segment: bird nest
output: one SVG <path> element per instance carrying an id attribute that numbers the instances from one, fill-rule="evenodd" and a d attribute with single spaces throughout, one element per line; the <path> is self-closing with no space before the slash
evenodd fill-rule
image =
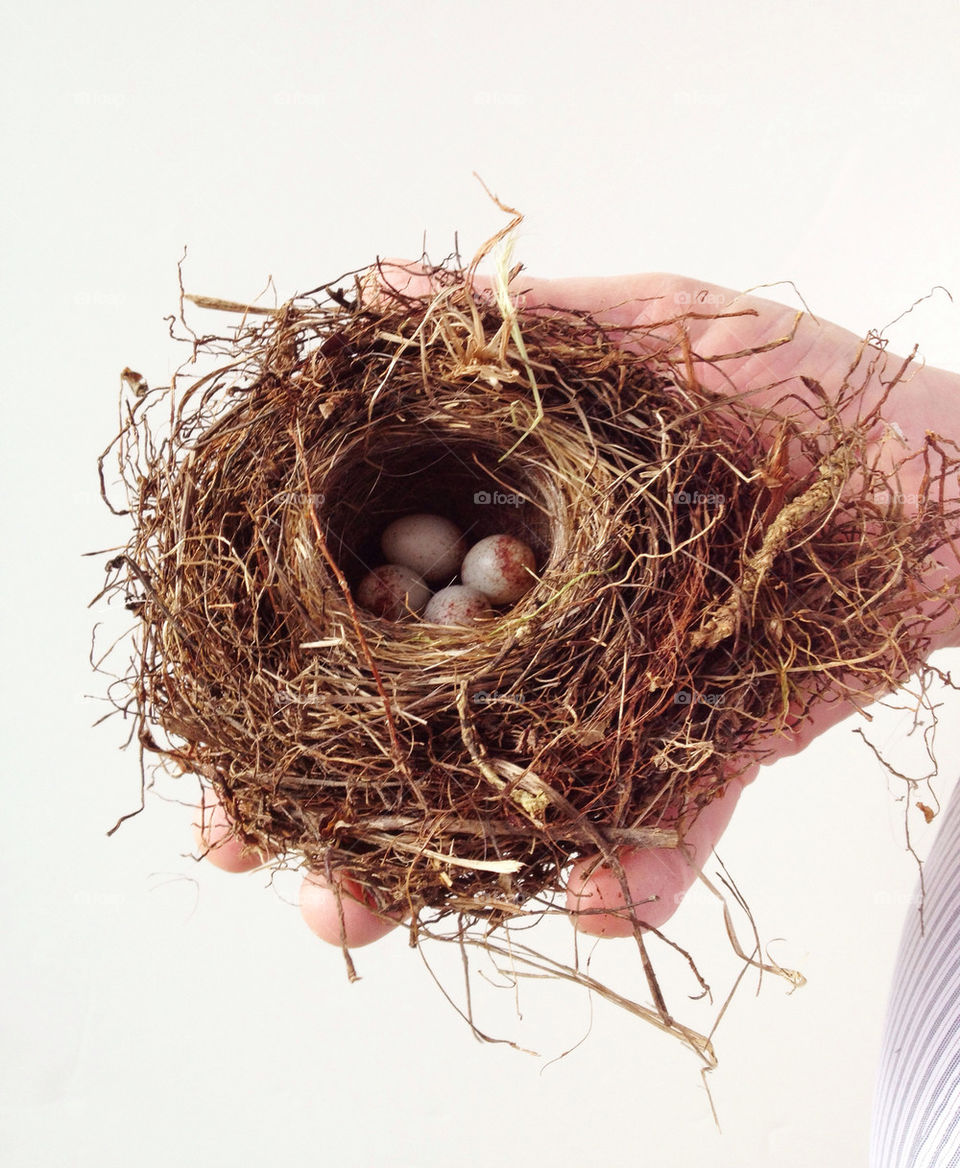
<path id="1" fill-rule="evenodd" d="M 935 488 L 950 467 L 943 453 L 915 517 L 897 504 L 895 478 L 877 468 L 866 436 L 880 407 L 855 411 L 856 391 L 828 395 L 807 378 L 810 406 L 791 414 L 754 408 L 746 394 L 708 392 L 650 330 L 616 328 L 584 312 L 518 305 L 519 271 L 487 291 L 454 259 L 417 268 L 432 277 L 430 291 L 418 297 L 353 274 L 272 310 L 248 309 L 227 336 L 188 334 L 193 356 L 169 387 L 152 389 L 129 373 L 119 434 L 101 461 L 117 459 L 133 529 L 126 548 L 109 560 L 107 589 L 136 614 L 136 650 L 118 706 L 135 717 L 140 746 L 213 787 L 241 840 L 271 856 L 350 876 L 377 911 L 406 917 L 415 940 L 446 916 L 478 927 L 481 937 L 554 901 L 575 859 L 595 855 L 622 877 L 620 849 L 683 846 L 678 823 L 761 760 L 819 699 L 866 701 L 906 680 L 928 650 L 927 621 L 916 613 L 928 559 L 954 530 Z M 445 516 L 473 541 L 503 531 L 520 537 L 536 554 L 536 582 L 515 605 L 467 628 L 373 617 L 354 600 L 359 579 L 380 560 L 379 535 L 392 520 L 415 511 Z M 644 926 L 627 906 L 641 948 Z"/>

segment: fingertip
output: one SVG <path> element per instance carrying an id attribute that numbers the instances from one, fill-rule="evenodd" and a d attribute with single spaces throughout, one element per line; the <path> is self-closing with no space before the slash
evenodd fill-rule
<path id="1" fill-rule="evenodd" d="M 361 296 L 364 303 L 370 307 L 384 308 L 389 306 L 390 301 L 405 298 L 420 298 L 431 294 L 434 288 L 433 280 L 426 274 L 423 263 L 396 257 L 378 259 L 360 280 Z"/>
<path id="2" fill-rule="evenodd" d="M 443 286 L 430 266 L 422 261 L 414 261 L 396 257 L 377 259 L 360 280 L 361 300 L 369 307 L 388 308 L 391 301 L 416 300 L 428 300 L 437 294 Z M 475 291 L 488 290 L 491 284 L 491 278 L 475 273 L 471 278 L 471 286 Z"/>
<path id="3" fill-rule="evenodd" d="M 675 891 L 681 884 L 685 862 L 674 848 L 653 848 L 639 850 L 624 849 L 620 857 L 630 895 L 630 912 L 619 879 L 610 867 L 596 864 L 596 857 L 586 858 L 575 863 L 567 883 L 567 907 L 577 931 L 603 938 L 629 937 L 634 932 L 633 915 L 642 929 L 659 928 L 676 910 Z"/>
<path id="4" fill-rule="evenodd" d="M 301 915 L 313 933 L 327 943 L 339 946 L 344 938 L 349 948 L 358 948 L 375 942 L 393 931 L 400 922 L 399 916 L 389 919 L 379 915 L 371 906 L 361 886 L 355 881 L 343 876 L 337 878 L 340 890 L 339 899 L 343 915 L 343 937 L 341 933 L 340 910 L 337 893 L 320 873 L 310 871 L 305 877 L 300 886 L 299 904 Z"/>
<path id="5" fill-rule="evenodd" d="M 708 859 L 729 822 L 745 784 L 755 775 L 755 770 L 747 776 L 730 780 L 721 794 L 697 812 L 687 825 L 681 820 L 682 846 L 674 848 L 624 848 L 619 855 L 629 895 L 629 903 L 618 875 L 608 865 L 597 864 L 597 856 L 583 858 L 575 863 L 567 883 L 567 908 L 578 931 L 594 936 L 612 938 L 633 935 L 633 916 L 643 929 L 660 928 L 672 917 Z"/>
<path id="6" fill-rule="evenodd" d="M 236 874 L 250 871 L 264 865 L 270 859 L 258 850 L 251 847 L 236 836 L 232 822 L 214 792 L 206 789 L 200 805 L 196 809 L 196 816 L 192 825 L 195 843 L 203 858 L 219 869 L 227 872 Z"/>

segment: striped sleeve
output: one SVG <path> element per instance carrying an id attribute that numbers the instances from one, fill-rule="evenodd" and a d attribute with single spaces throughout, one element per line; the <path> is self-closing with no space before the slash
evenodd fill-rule
<path id="1" fill-rule="evenodd" d="M 924 869 L 925 890 L 924 931 L 921 936 L 919 911 L 912 907 L 901 937 L 887 1013 L 874 1096 L 870 1156 L 870 1168 L 960 1168 L 960 784 L 956 785 Z"/>

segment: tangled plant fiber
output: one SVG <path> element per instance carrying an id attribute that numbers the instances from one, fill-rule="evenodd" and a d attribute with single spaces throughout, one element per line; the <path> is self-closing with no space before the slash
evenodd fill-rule
<path id="1" fill-rule="evenodd" d="M 820 699 L 866 701 L 904 682 L 925 658 L 927 621 L 916 613 L 924 567 L 956 528 L 936 489 L 958 463 L 932 438 L 922 453 L 929 470 L 918 516 L 906 517 L 896 499 L 896 476 L 872 463 L 866 436 L 884 402 L 857 411 L 860 391 L 849 381 L 829 396 L 807 378 L 812 407 L 760 411 L 746 395 L 710 393 L 654 329 L 617 329 L 584 313 L 520 306 L 519 266 L 488 291 L 456 258 L 416 267 L 431 278 L 431 292 L 415 297 L 356 273 L 271 310 L 247 308 L 229 336 L 188 334 L 192 356 L 169 388 L 152 389 L 128 371 L 120 432 L 101 460 L 118 464 L 133 530 L 125 550 L 109 560 L 106 594 L 119 594 L 136 615 L 135 652 L 115 704 L 134 718 L 140 747 L 213 786 L 243 841 L 271 855 L 352 877 L 379 911 L 403 913 L 416 943 L 452 919 L 456 937 L 498 951 L 504 927 L 547 910 L 575 858 L 596 854 L 622 878 L 618 848 L 679 845 L 678 816 L 715 798 L 729 780 L 770 755 L 778 737 Z M 378 559 L 378 535 L 392 519 L 411 512 L 442 513 L 474 540 L 504 530 L 520 536 L 537 554 L 537 584 L 513 607 L 467 629 L 377 618 L 357 607 L 352 589 Z M 672 1018 L 655 983 L 636 912 L 628 907 L 655 1008 L 609 996 L 685 1039 L 711 1064 L 711 1043 Z M 605 990 L 582 971 L 528 958 L 535 967 Z M 194 297 L 203 308 L 241 307 Z"/>

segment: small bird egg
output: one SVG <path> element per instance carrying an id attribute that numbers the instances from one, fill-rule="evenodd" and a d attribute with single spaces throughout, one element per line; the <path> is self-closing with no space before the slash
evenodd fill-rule
<path id="1" fill-rule="evenodd" d="M 374 615 L 391 620 L 397 620 L 408 614 L 408 607 L 416 613 L 422 612 L 432 593 L 421 576 L 405 565 L 390 563 L 378 567 L 367 574 L 360 583 L 356 591 L 356 598 L 359 605 Z"/>
<path id="2" fill-rule="evenodd" d="M 423 619 L 431 622 L 444 625 L 468 626 L 478 618 L 492 615 L 493 611 L 487 597 L 477 589 L 463 585 L 451 585 L 436 592 L 427 604 Z"/>
<path id="3" fill-rule="evenodd" d="M 405 565 L 417 572 L 430 584 L 450 580 L 455 577 L 466 550 L 466 542 L 461 531 L 448 519 L 435 515 L 418 513 L 402 516 L 388 525 L 381 536 L 381 545 L 385 558 L 392 563 Z"/>
<path id="4" fill-rule="evenodd" d="M 463 583 L 479 590 L 494 604 L 510 604 L 520 599 L 535 583 L 535 577 L 530 574 L 535 568 L 536 561 L 532 549 L 520 540 L 508 534 L 494 534 L 480 540 L 470 549 L 462 563 L 461 576 Z"/>

